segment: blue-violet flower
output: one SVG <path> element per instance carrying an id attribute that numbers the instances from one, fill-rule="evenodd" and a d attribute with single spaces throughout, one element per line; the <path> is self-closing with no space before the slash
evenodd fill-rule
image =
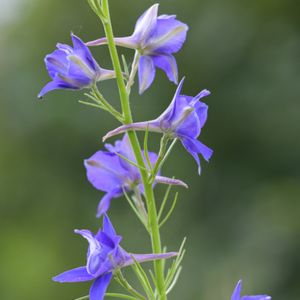
<path id="1" fill-rule="evenodd" d="M 108 151 L 99 151 L 84 161 L 87 173 L 87 177 L 90 183 L 97 189 L 107 193 L 102 198 L 99 203 L 97 211 L 97 217 L 99 217 L 109 209 L 111 200 L 118 197 L 122 196 L 124 190 L 127 192 L 136 189 L 141 193 L 143 193 L 143 186 L 138 168 L 134 165 L 122 158 L 122 156 L 132 162 L 136 163 L 135 157 L 130 145 L 128 136 L 125 134 L 122 140 L 115 143 L 115 145 L 106 144 L 105 146 Z M 161 176 L 158 174 L 155 179 L 155 183 L 159 183 L 175 185 L 180 185 L 186 187 L 188 186 L 182 181 Z M 149 151 L 149 158 L 153 168 L 157 159 L 157 154 Z"/>
<path id="2" fill-rule="evenodd" d="M 177 84 L 178 80 L 178 71 L 176 61 L 172 54 L 178 52 L 181 48 L 186 39 L 186 37 L 188 26 L 180 21 L 176 20 L 176 15 L 163 15 L 157 16 L 158 12 L 158 4 L 154 4 L 138 19 L 133 34 L 127 37 L 115 38 L 115 43 L 120 46 L 138 50 L 141 55 L 138 67 L 139 87 L 139 92 L 142 93 L 150 86 L 154 79 L 156 71 L 155 67 L 162 69 L 167 75 L 169 80 Z M 89 46 L 96 46 L 108 43 L 106 37 L 86 43 Z"/>
<path id="3" fill-rule="evenodd" d="M 80 38 L 72 34 L 71 35 L 73 44 L 73 48 L 68 45 L 58 43 L 55 51 L 45 57 L 45 64 L 52 81 L 46 84 L 40 92 L 38 96 L 40 99 L 47 93 L 56 89 L 69 89 L 76 90 L 90 87 L 98 81 L 110 79 L 115 77 L 115 72 L 101 68 L 93 57 L 90 51 Z"/>
<path id="4" fill-rule="evenodd" d="M 271 300 L 271 297 L 267 295 L 261 295 L 245 296 L 241 296 L 242 282 L 242 280 L 239 280 L 237 284 L 232 295 L 231 300 Z"/>
<path id="5" fill-rule="evenodd" d="M 201 132 L 202 127 L 204 126 L 207 119 L 208 105 L 198 100 L 211 94 L 208 90 L 202 90 L 199 94 L 194 97 L 186 96 L 180 94 L 184 80 L 183 78 L 178 87 L 170 105 L 158 118 L 151 121 L 140 122 L 121 126 L 105 135 L 104 140 L 110 137 L 124 132 L 127 130 L 140 130 L 144 131 L 146 130 L 163 133 L 172 138 L 178 138 L 186 149 L 193 157 L 197 162 L 199 173 L 200 175 L 200 160 L 198 156 L 199 152 L 207 162 L 213 154 L 213 150 L 209 148 L 198 140 L 197 139 Z"/>
<path id="6" fill-rule="evenodd" d="M 65 272 L 53 278 L 54 281 L 62 283 L 69 282 L 75 282 L 94 281 L 90 289 L 89 298 L 91 300 L 102 300 L 113 275 L 113 272 L 119 269 L 136 263 L 136 261 L 140 263 L 143 262 L 160 259 L 165 259 L 176 256 L 179 253 L 172 252 L 161 254 L 132 254 L 127 252 L 119 245 L 122 238 L 121 236 L 117 235 L 113 226 L 107 215 L 105 215 L 103 219 L 103 228 L 99 230 L 97 234 L 94 234 L 88 230 L 75 230 L 75 233 L 79 234 L 87 240 L 89 244 L 87 255 L 87 261 L 86 266 L 82 266 Z"/>

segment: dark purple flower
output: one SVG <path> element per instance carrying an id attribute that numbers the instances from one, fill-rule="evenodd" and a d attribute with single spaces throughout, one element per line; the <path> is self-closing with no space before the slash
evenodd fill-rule
<path id="1" fill-rule="evenodd" d="M 177 20 L 175 15 L 163 15 L 157 16 L 159 4 L 154 4 L 138 19 L 133 34 L 128 37 L 115 38 L 116 44 L 127 48 L 136 49 L 140 52 L 141 56 L 138 68 L 139 82 L 139 90 L 141 94 L 150 86 L 153 81 L 155 76 L 156 68 L 162 69 L 167 75 L 169 80 L 177 84 L 178 80 L 178 73 L 176 61 L 172 54 L 179 51 L 185 41 L 188 28 L 187 25 Z M 107 38 L 103 38 L 87 43 L 90 46 L 95 46 L 107 43 Z"/>
<path id="2" fill-rule="evenodd" d="M 171 103 L 167 109 L 155 120 L 124 125 L 108 133 L 103 139 L 107 139 L 107 138 L 131 129 L 136 130 L 146 130 L 163 133 L 172 138 L 178 138 L 181 142 L 187 151 L 191 154 L 198 164 L 199 172 L 200 174 L 200 162 L 198 154 L 202 155 L 207 162 L 214 152 L 198 140 L 197 139 L 201 132 L 202 127 L 204 126 L 207 118 L 208 106 L 199 100 L 203 97 L 210 95 L 209 90 L 204 90 L 194 97 L 186 96 L 180 94 L 184 79 L 183 79 L 178 86 L 177 90 Z"/>
<path id="3" fill-rule="evenodd" d="M 162 254 L 132 254 L 127 252 L 119 245 L 122 237 L 117 235 L 114 228 L 106 214 L 103 219 L 103 228 L 99 230 L 97 234 L 94 234 L 88 230 L 75 230 L 75 233 L 79 234 L 87 240 L 89 244 L 87 255 L 87 261 L 86 266 L 82 266 L 65 272 L 53 278 L 54 281 L 62 283 L 69 282 L 75 282 L 94 281 L 90 289 L 89 298 L 91 300 L 102 300 L 115 270 L 124 267 L 135 264 L 135 261 L 139 262 L 143 262 L 160 259 L 166 259 L 177 255 L 176 251 Z"/>
<path id="4" fill-rule="evenodd" d="M 109 209 L 111 200 L 118 197 L 122 196 L 124 188 L 127 192 L 135 189 L 136 187 L 142 194 L 143 188 L 139 171 L 137 167 L 128 162 L 115 153 L 117 153 L 135 163 L 136 161 L 130 145 L 128 136 L 124 134 L 124 138 L 120 141 L 116 141 L 115 145 L 106 144 L 105 146 L 108 151 L 99 151 L 84 161 L 87 172 L 87 177 L 91 184 L 97 189 L 106 192 L 105 194 L 99 203 L 97 211 L 97 217 L 99 217 Z M 180 185 L 186 187 L 186 184 L 179 180 L 164 177 L 157 175 L 155 182 L 158 182 L 167 184 Z M 149 158 L 153 168 L 154 166 L 158 155 L 149 151 Z"/>
<path id="5" fill-rule="evenodd" d="M 263 295 L 245 296 L 241 296 L 242 282 L 242 280 L 240 280 L 237 284 L 231 298 L 231 300 L 271 300 L 271 297 L 267 295 Z"/>
<path id="6" fill-rule="evenodd" d="M 69 89 L 76 90 L 89 87 L 98 81 L 109 79 L 115 77 L 115 72 L 101 68 L 96 62 L 87 46 L 83 43 L 81 39 L 71 33 L 73 48 L 71 46 L 64 44 L 57 44 L 57 49 L 53 52 L 45 57 L 45 64 L 52 81 L 46 84 L 37 97 L 41 98 L 50 91 L 57 89 Z"/>

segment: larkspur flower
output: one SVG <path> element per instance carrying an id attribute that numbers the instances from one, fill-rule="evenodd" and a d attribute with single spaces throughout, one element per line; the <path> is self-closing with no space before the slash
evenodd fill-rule
<path id="1" fill-rule="evenodd" d="M 76 90 L 89 87 L 99 81 L 110 79 L 115 77 L 115 72 L 101 68 L 93 57 L 90 51 L 80 38 L 72 34 L 71 35 L 73 44 L 73 48 L 68 45 L 58 43 L 55 51 L 45 57 L 45 64 L 52 81 L 46 84 L 37 97 L 42 98 L 47 93 L 56 89 L 67 89 Z"/>
<path id="2" fill-rule="evenodd" d="M 105 293 L 115 271 L 121 268 L 132 265 L 138 262 L 140 263 L 153 260 L 170 258 L 175 256 L 179 253 L 173 252 L 158 254 L 132 254 L 127 252 L 119 245 L 122 238 L 121 236 L 117 235 L 113 226 L 107 215 L 105 215 L 103 219 L 103 226 L 96 235 L 88 230 L 75 230 L 75 232 L 85 238 L 89 244 L 87 255 L 87 261 L 86 266 L 82 266 L 65 272 L 58 275 L 53 278 L 54 281 L 62 283 L 71 282 L 75 282 L 94 281 L 90 289 L 89 298 L 91 300 L 103 300 Z"/>
<path id="3" fill-rule="evenodd" d="M 163 15 L 157 16 L 159 4 L 154 4 L 138 19 L 133 34 L 127 37 L 115 38 L 115 43 L 120 46 L 138 50 L 141 55 L 138 68 L 139 86 L 139 92 L 142 93 L 151 85 L 154 79 L 157 67 L 163 70 L 171 81 L 177 84 L 178 80 L 178 73 L 177 64 L 173 54 L 179 51 L 185 41 L 188 28 L 187 25 L 177 20 L 175 15 Z M 96 46 L 108 43 L 106 37 L 86 43 L 89 46 Z"/>
<path id="4" fill-rule="evenodd" d="M 242 282 L 242 280 L 239 280 L 237 284 L 232 295 L 231 300 L 271 300 L 271 297 L 267 295 L 261 295 L 245 296 L 241 296 Z"/>
<path id="5" fill-rule="evenodd" d="M 107 133 L 103 139 L 105 140 L 110 137 L 124 132 L 128 130 L 140 130 L 144 131 L 147 130 L 166 134 L 169 138 L 178 138 L 186 149 L 193 157 L 197 162 L 199 173 L 200 175 L 200 160 L 198 154 L 200 153 L 207 162 L 211 157 L 214 151 L 199 141 L 197 139 L 201 132 L 202 127 L 204 126 L 207 119 L 208 105 L 198 100 L 211 94 L 208 90 L 202 90 L 199 94 L 194 97 L 186 96 L 180 94 L 184 80 L 183 78 L 178 87 L 171 103 L 169 106 L 158 118 L 151 121 L 140 122 L 121 126 L 114 130 Z"/>
<path id="6" fill-rule="evenodd" d="M 90 183 L 97 189 L 107 193 L 102 198 L 99 203 L 97 211 L 97 217 L 99 217 L 109 210 L 111 199 L 120 197 L 123 193 L 123 189 L 127 192 L 137 188 L 140 193 L 143 193 L 143 186 L 138 168 L 122 158 L 120 155 L 133 162 L 136 163 L 133 153 L 131 149 L 128 136 L 124 134 L 124 138 L 120 141 L 117 141 L 114 146 L 109 144 L 104 145 L 108 151 L 99 151 L 84 161 L 87 173 L 87 177 Z M 154 182 L 175 185 L 180 185 L 186 187 L 188 186 L 182 181 L 157 175 Z M 154 166 L 158 155 L 149 151 L 149 158 L 153 168 Z"/>

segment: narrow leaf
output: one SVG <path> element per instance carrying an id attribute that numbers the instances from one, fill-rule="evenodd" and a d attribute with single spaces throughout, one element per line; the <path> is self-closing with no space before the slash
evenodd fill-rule
<path id="1" fill-rule="evenodd" d="M 129 77 L 129 70 L 127 62 L 125 57 L 123 54 L 121 55 L 124 69 L 124 72 L 127 78 Z"/>
<path id="2" fill-rule="evenodd" d="M 173 280 L 168 288 L 166 292 L 166 294 L 169 294 L 176 284 L 180 275 L 181 271 L 182 271 L 182 267 L 179 267 L 175 275 Z"/>
<path id="3" fill-rule="evenodd" d="M 152 173 L 153 169 L 152 171 L 152 165 L 149 157 L 148 146 L 148 141 L 149 127 L 147 126 L 144 137 L 144 155 L 146 159 L 150 172 Z"/>
<path id="4" fill-rule="evenodd" d="M 124 156 L 117 152 L 115 152 L 113 153 L 117 155 L 132 165 L 138 168 L 148 172 L 148 171 L 145 167 L 141 166 L 130 160 Z"/>
<path id="5" fill-rule="evenodd" d="M 132 258 L 133 259 L 135 263 L 132 267 L 133 270 L 137 276 L 147 295 L 150 299 L 154 299 L 155 300 L 155 298 L 152 287 L 145 272 L 137 260 L 136 260 L 133 255 Z"/>
<path id="6" fill-rule="evenodd" d="M 123 191 L 124 195 L 130 206 L 138 218 L 139 219 L 146 229 L 148 231 L 147 223 L 145 221 L 135 206 L 127 193 L 123 187 Z"/>
<path id="7" fill-rule="evenodd" d="M 178 196 L 178 194 L 177 192 L 174 198 L 173 202 L 169 211 L 163 220 L 159 225 L 159 227 L 162 227 L 169 218 L 171 215 L 176 205 Z"/>
<path id="8" fill-rule="evenodd" d="M 90 106 L 101 109 L 104 109 L 104 107 L 100 105 L 89 102 L 79 100 L 78 102 L 85 105 Z"/>
<path id="9" fill-rule="evenodd" d="M 165 206 L 167 202 L 169 195 L 170 191 L 172 187 L 173 186 L 169 185 L 164 196 L 162 203 L 160 207 L 160 209 L 158 215 L 158 219 L 159 221 L 161 217 Z"/>
<path id="10" fill-rule="evenodd" d="M 108 297 L 118 298 L 132 300 L 136 300 L 136 298 L 125 294 L 117 293 L 106 293 L 105 296 Z"/>

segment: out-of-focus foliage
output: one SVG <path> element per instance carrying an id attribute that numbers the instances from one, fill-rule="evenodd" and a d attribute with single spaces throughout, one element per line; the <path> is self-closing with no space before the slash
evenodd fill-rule
<path id="1" fill-rule="evenodd" d="M 176 250 L 184 236 L 188 235 L 187 250 L 182 277 L 169 299 L 201 300 L 228 299 L 237 279 L 244 278 L 245 292 L 257 293 L 262 292 L 272 295 L 274 299 L 298 300 L 300 293 L 300 217 L 300 98 L 300 31 L 299 4 L 293 0 L 258 0 L 250 1 L 228 0 L 161 0 L 160 13 L 178 14 L 179 19 L 190 25 L 188 40 L 183 49 L 177 56 L 180 76 L 187 75 L 183 93 L 194 95 L 206 87 L 214 94 L 206 99 L 210 107 L 208 123 L 201 136 L 203 142 L 216 150 L 210 165 L 203 164 L 203 175 L 199 177 L 192 158 L 178 145 L 164 169 L 165 174 L 177 176 L 190 184 L 190 190 L 180 192 L 180 201 L 167 230 L 163 231 L 163 239 L 169 250 Z M 91 187 L 86 180 L 82 161 L 102 147 L 101 136 L 117 125 L 109 115 L 78 103 L 83 97 L 81 92 L 56 91 L 50 94 L 41 103 L 35 98 L 40 89 L 49 79 L 42 58 L 53 50 L 57 41 L 69 43 L 69 32 L 73 31 L 86 41 L 104 35 L 100 25 L 83 0 L 20 1 L 1 0 L 0 19 L 0 91 L 1 95 L 0 122 L 0 223 L 1 244 L 0 251 L 0 297 L 7 300 L 72 299 L 87 294 L 88 285 L 60 285 L 51 281 L 51 276 L 84 262 L 87 245 L 71 232 L 75 228 L 90 228 L 95 230 L 101 224 L 95 217 L 97 203 L 102 195 Z M 141 99 L 134 87 L 132 103 L 136 120 L 150 119 L 158 115 L 169 103 L 176 87 L 160 72 L 153 85 Z M 123 244 L 129 251 L 146 252 L 151 248 L 141 227 L 123 199 L 113 200 L 111 217 L 118 231 L 124 238 Z M 131 32 L 137 16 L 154 2 L 146 0 L 111 0 L 111 7 L 115 31 L 120 37 Z M 92 49 L 95 56 L 103 67 L 111 68 L 107 48 Z M 101 84 L 105 95 L 117 105 L 117 95 L 114 82 L 105 82 Z M 151 150 L 156 150 L 157 144 L 152 143 Z M 131 56 L 132 51 L 120 51 Z"/>

